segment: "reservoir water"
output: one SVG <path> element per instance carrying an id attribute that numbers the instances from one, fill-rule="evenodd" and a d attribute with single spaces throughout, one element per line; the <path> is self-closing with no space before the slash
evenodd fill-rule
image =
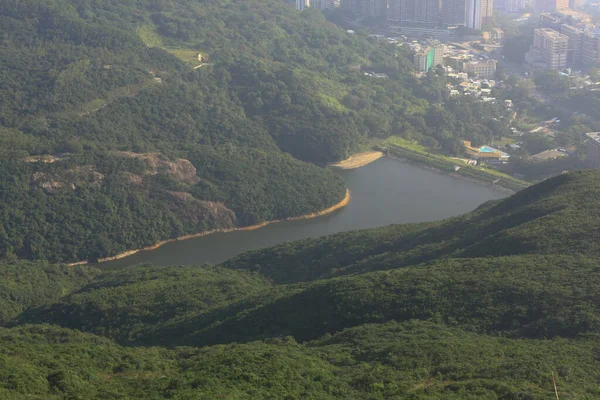
<path id="1" fill-rule="evenodd" d="M 252 231 L 220 233 L 183 241 L 169 243 L 155 250 L 142 252 L 123 259 L 101 264 L 102 268 L 119 268 L 144 263 L 159 265 L 190 265 L 217 264 L 243 252 L 304 238 L 321 236 L 351 230 L 377 227 L 393 224 L 432 221 L 455 216 L 472 210 L 486 201 L 506 197 L 505 193 L 491 188 L 391 159 L 383 158 L 359 169 L 338 172 L 344 179 L 351 193 L 351 201 L 346 207 L 324 216 L 312 219 L 280 222 Z"/>

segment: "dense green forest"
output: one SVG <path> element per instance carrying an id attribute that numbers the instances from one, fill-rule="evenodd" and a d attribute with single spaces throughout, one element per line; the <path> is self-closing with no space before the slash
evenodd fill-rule
<path id="1" fill-rule="evenodd" d="M 537 400 L 600 398 L 599 222 L 600 172 L 584 171 L 557 176 L 500 201 L 488 202 L 469 214 L 439 222 L 393 226 L 286 244 L 242 255 L 218 266 L 157 267 L 145 265 L 114 271 L 65 266 L 63 262 L 100 258 L 188 233 L 246 225 L 318 211 L 339 202 L 346 192 L 343 181 L 323 165 L 349 156 L 370 140 L 398 135 L 450 154 L 461 153 L 460 139 L 483 145 L 506 134 L 503 108 L 445 96 L 445 78 L 436 70 L 417 81 L 403 48 L 339 29 L 315 9 L 300 13 L 280 0 L 0 0 L 0 398 L 12 399 L 430 399 L 476 399 Z M 375 78 L 363 72 L 382 72 L 388 78 Z"/>
<path id="2" fill-rule="evenodd" d="M 2 299 L 3 316 L 0 332 L 0 394 L 5 398 L 67 398 L 290 399 L 555 399 L 554 381 L 561 399 L 594 399 L 600 397 L 600 282 L 597 208 L 600 189 L 600 172 L 584 171 L 560 175 L 524 190 L 506 199 L 487 203 L 467 215 L 439 222 L 392 226 L 291 243 L 242 255 L 220 266 L 176 267 L 137 266 L 115 271 L 16 261 L 0 263 L 0 285 L 9 291 Z"/>
<path id="3" fill-rule="evenodd" d="M 280 0 L 257 1 L 135 0 L 125 2 L 73 0 L 1 0 L 0 15 L 0 256 L 64 262 L 101 258 L 181 235 L 301 215 L 323 209 L 341 201 L 345 191 L 342 179 L 321 166 L 353 154 L 370 139 L 398 135 L 456 155 L 462 151 L 462 138 L 481 145 L 506 134 L 506 127 L 496 121 L 505 115 L 503 109 L 471 100 L 446 98 L 445 79 L 433 70 L 425 80 L 416 80 L 406 50 L 361 34 L 351 34 L 335 26 L 316 10 L 299 13 Z M 364 75 L 365 70 L 386 73 L 389 78 L 379 79 Z"/>

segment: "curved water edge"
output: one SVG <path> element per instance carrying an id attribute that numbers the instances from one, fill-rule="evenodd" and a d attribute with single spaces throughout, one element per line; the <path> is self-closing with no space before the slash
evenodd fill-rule
<path id="1" fill-rule="evenodd" d="M 229 232 L 217 232 L 208 235 L 203 234 L 191 240 L 172 241 L 153 251 L 143 251 L 126 258 L 98 264 L 101 269 L 117 269 L 147 263 L 163 266 L 219 264 L 230 258 L 245 252 L 303 239 L 319 237 L 352 230 L 365 229 L 397 224 L 437 221 L 469 212 L 488 200 L 503 198 L 507 195 L 493 187 L 478 185 L 467 180 L 384 157 L 361 168 L 349 170 L 334 169 L 342 177 L 351 193 L 351 201 L 345 206 L 315 218 L 289 220 L 267 225 L 250 231 L 241 229 Z"/>
<path id="2" fill-rule="evenodd" d="M 317 212 L 295 217 L 291 217 L 284 219 L 268 221 L 255 225 L 250 226 L 224 229 L 219 229 L 207 231 L 195 234 L 181 236 L 173 239 L 161 241 L 153 245 L 142 248 L 127 251 L 114 256 L 99 259 L 96 263 L 102 263 L 119 260 L 136 254 L 140 252 L 155 250 L 169 243 L 193 239 L 218 233 L 242 232 L 256 230 L 271 224 L 289 221 L 295 221 L 315 218 L 329 214 L 346 206 L 350 201 L 351 195 L 349 189 L 346 189 L 345 197 L 338 203 L 326 209 Z M 68 266 L 76 266 L 89 264 L 88 260 L 68 264 Z"/>

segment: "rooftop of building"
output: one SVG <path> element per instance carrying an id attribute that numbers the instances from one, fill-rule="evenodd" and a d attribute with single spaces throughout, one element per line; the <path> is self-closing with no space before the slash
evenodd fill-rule
<path id="1" fill-rule="evenodd" d="M 555 11 L 556 13 L 566 17 L 569 17 L 580 20 L 591 20 L 592 16 L 589 14 L 578 11 L 571 9 L 563 9 Z"/>
<path id="2" fill-rule="evenodd" d="M 586 135 L 591 139 L 596 141 L 600 143 L 600 132 L 593 132 L 591 133 L 587 133 Z"/>
<path id="3" fill-rule="evenodd" d="M 600 27 L 595 26 L 590 28 L 589 28 L 584 31 L 585 32 L 592 35 L 597 36 L 599 36 L 600 34 Z"/>
<path id="4" fill-rule="evenodd" d="M 553 29 L 549 28 L 537 28 L 536 31 L 539 31 L 544 33 L 548 36 L 554 38 L 562 38 L 566 37 L 565 35 Z"/>
<path id="5" fill-rule="evenodd" d="M 497 63 L 497 61 L 495 60 L 470 60 L 465 63 L 465 64 L 474 66 L 479 65 L 481 65 L 491 67 L 495 66 Z"/>
<path id="6" fill-rule="evenodd" d="M 531 160 L 536 161 L 544 161 L 551 160 L 567 156 L 567 154 L 556 149 L 553 149 L 549 150 L 543 151 L 532 156 L 531 155 Z"/>
<path id="7" fill-rule="evenodd" d="M 580 33 L 584 30 L 581 28 L 566 24 L 562 24 L 564 25 L 561 25 L 561 30 L 571 31 L 572 32 Z"/>

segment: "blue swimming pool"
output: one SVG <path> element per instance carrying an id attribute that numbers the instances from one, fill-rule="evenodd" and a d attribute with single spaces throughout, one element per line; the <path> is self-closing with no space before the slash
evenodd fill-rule
<path id="1" fill-rule="evenodd" d="M 495 150 L 490 148 L 486 146 L 482 146 L 479 150 L 480 152 L 485 153 L 491 153 L 495 151 Z"/>

